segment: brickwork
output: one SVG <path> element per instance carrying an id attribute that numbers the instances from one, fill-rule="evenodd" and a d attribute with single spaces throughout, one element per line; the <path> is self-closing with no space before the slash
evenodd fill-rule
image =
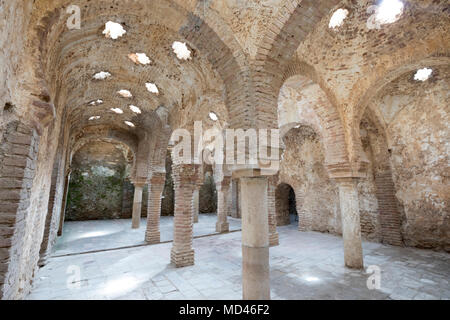
<path id="1" fill-rule="evenodd" d="M 160 243 L 160 227 L 161 205 L 161 199 L 165 184 L 165 173 L 153 173 L 148 186 L 147 223 L 147 227 L 145 237 L 146 242 L 151 244 Z"/>
<path id="2" fill-rule="evenodd" d="M 216 231 L 220 233 L 224 233 L 229 231 L 229 224 L 227 220 L 231 206 L 231 194 L 230 196 L 231 188 L 231 177 L 223 177 L 221 181 L 216 181 L 217 197 L 218 201 L 217 206 L 217 216 Z"/>
<path id="3" fill-rule="evenodd" d="M 277 223 L 276 200 L 276 185 L 278 177 L 277 176 L 273 176 L 268 179 L 267 202 L 269 223 L 269 246 L 275 246 L 279 245 L 279 236 L 277 230 Z"/>
<path id="4" fill-rule="evenodd" d="M 57 153 L 53 169 L 49 199 L 47 216 L 45 222 L 45 227 L 40 252 L 39 266 L 45 265 L 47 260 L 56 241 L 60 221 L 59 221 L 61 214 L 61 206 L 63 198 L 63 187 L 65 175 L 64 174 L 64 168 L 62 164 L 62 160 L 63 156 L 61 151 Z"/>
<path id="5" fill-rule="evenodd" d="M 199 182 L 199 166 L 195 165 L 179 164 L 173 164 L 172 171 L 172 176 L 174 184 L 175 196 L 174 236 L 173 246 L 171 252 L 171 262 L 177 267 L 184 267 L 194 264 L 194 251 L 192 247 L 193 235 L 193 198 L 194 190 Z"/>
<path id="6" fill-rule="evenodd" d="M 30 203 L 30 196 L 32 184 L 34 178 L 37 156 L 37 150 L 39 139 L 35 132 L 31 129 L 18 122 L 12 122 L 7 125 L 0 148 L 0 178 L 1 187 L 0 194 L 0 204 L 2 214 L 0 218 L 0 298 L 5 299 L 14 299 L 20 289 L 19 281 L 23 251 L 25 245 L 26 231 L 25 225 Z"/>

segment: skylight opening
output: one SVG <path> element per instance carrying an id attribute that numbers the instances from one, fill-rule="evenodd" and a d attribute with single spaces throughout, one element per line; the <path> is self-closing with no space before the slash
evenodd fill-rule
<path id="1" fill-rule="evenodd" d="M 96 80 L 104 80 L 110 77 L 111 77 L 111 73 L 103 71 L 97 73 L 92 77 Z"/>
<path id="2" fill-rule="evenodd" d="M 133 61 L 134 63 L 143 65 L 147 65 L 151 63 L 151 61 L 149 57 L 144 53 L 133 53 L 128 55 L 129 59 Z"/>
<path id="3" fill-rule="evenodd" d="M 125 98 L 132 98 L 133 96 L 129 90 L 119 90 L 121 91 L 116 92 L 120 95 Z"/>
<path id="4" fill-rule="evenodd" d="M 423 82 L 429 79 L 431 76 L 433 72 L 433 70 L 429 68 L 424 68 L 417 70 L 417 71 L 414 76 L 414 80 L 418 81 L 422 81 Z"/>
<path id="5" fill-rule="evenodd" d="M 131 111 L 137 114 L 141 114 L 142 112 L 140 108 L 136 106 L 132 105 L 129 106 L 129 107 Z"/>
<path id="6" fill-rule="evenodd" d="M 188 48 L 186 44 L 186 43 L 175 41 L 172 46 L 172 48 L 178 59 L 183 60 L 187 60 L 191 59 L 191 52 Z"/>
<path id="7" fill-rule="evenodd" d="M 89 121 L 98 120 L 102 117 L 99 116 L 93 116 L 89 118 Z"/>
<path id="8" fill-rule="evenodd" d="M 218 121 L 219 118 L 218 117 L 216 113 L 212 112 L 209 113 L 209 118 L 213 121 Z"/>
<path id="9" fill-rule="evenodd" d="M 332 16 L 329 23 L 329 28 L 334 29 L 339 27 L 343 25 L 344 21 L 347 17 L 349 13 L 350 12 L 346 9 L 341 9 L 343 8 L 336 10 Z"/>
<path id="10" fill-rule="evenodd" d="M 89 105 L 94 106 L 100 105 L 103 104 L 103 100 L 99 99 L 98 100 L 94 100 L 89 103 Z"/>
<path id="11" fill-rule="evenodd" d="M 146 86 L 147 90 L 151 93 L 155 93 L 153 94 L 159 95 L 159 90 L 156 85 L 157 84 L 151 83 L 146 83 Z"/>
<path id="12" fill-rule="evenodd" d="M 111 108 L 110 110 L 117 114 L 123 114 L 124 112 L 122 109 L 118 108 Z"/>
<path id="13" fill-rule="evenodd" d="M 376 20 L 380 25 L 393 23 L 400 19 L 400 17 L 403 13 L 404 5 L 400 0 L 383 0 L 378 7 L 376 14 Z"/>
<path id="14" fill-rule="evenodd" d="M 135 127 L 134 123 L 133 123 L 129 121 L 124 121 L 124 123 L 130 127 L 134 128 Z"/>
<path id="15" fill-rule="evenodd" d="M 105 28 L 103 32 L 106 38 L 110 38 L 114 40 L 118 39 L 118 38 L 123 36 L 126 32 L 126 31 L 121 24 L 110 21 L 109 21 L 105 24 Z"/>

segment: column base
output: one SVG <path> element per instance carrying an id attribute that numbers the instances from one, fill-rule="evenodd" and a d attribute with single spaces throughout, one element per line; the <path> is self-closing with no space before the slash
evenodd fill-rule
<path id="1" fill-rule="evenodd" d="M 161 242 L 160 239 L 160 232 L 158 231 L 154 231 L 156 232 L 152 232 L 146 233 L 145 240 L 147 244 L 159 244 Z"/>
<path id="2" fill-rule="evenodd" d="M 199 214 L 194 214 L 193 218 L 193 222 L 196 223 L 200 222 L 199 221 Z"/>
<path id="3" fill-rule="evenodd" d="M 38 266 L 41 268 L 45 266 L 47 264 L 48 260 L 48 255 L 45 255 L 41 257 L 38 262 Z"/>
<path id="4" fill-rule="evenodd" d="M 347 268 L 354 269 L 358 269 L 363 270 L 364 268 L 363 257 L 354 257 L 350 258 L 346 256 L 345 257 L 345 265 Z"/>
<path id="5" fill-rule="evenodd" d="M 243 300 L 270 300 L 270 286 L 269 263 L 269 247 L 249 247 L 242 245 L 243 263 L 242 275 L 243 281 Z"/>
<path id="6" fill-rule="evenodd" d="M 279 236 L 278 232 L 274 233 L 269 234 L 269 246 L 271 247 L 278 246 L 279 244 Z"/>
<path id="7" fill-rule="evenodd" d="M 132 229 L 139 229 L 140 227 L 140 223 L 138 222 L 132 222 Z"/>
<path id="8" fill-rule="evenodd" d="M 216 232 L 222 233 L 226 233 L 229 232 L 229 223 L 227 222 L 217 222 L 216 225 Z"/>
<path id="9" fill-rule="evenodd" d="M 194 250 L 182 251 L 177 251 L 172 248 L 171 253 L 171 262 L 176 268 L 180 268 L 194 265 Z"/>

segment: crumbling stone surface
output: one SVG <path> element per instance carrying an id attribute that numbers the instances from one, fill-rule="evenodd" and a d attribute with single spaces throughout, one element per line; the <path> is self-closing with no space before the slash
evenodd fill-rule
<path id="1" fill-rule="evenodd" d="M 120 160 L 130 164 L 129 182 L 148 185 L 154 172 L 159 177 L 166 175 L 161 214 L 178 213 L 178 243 L 172 254 L 173 261 L 180 266 L 193 264 L 189 214 L 191 188 L 180 184 L 186 176 L 173 170 L 166 156 L 171 134 L 177 129 L 192 130 L 194 121 L 202 121 L 205 128 L 279 128 L 284 139 L 285 151 L 279 174 L 279 183 L 286 183 L 294 188 L 300 229 L 341 233 L 340 205 L 335 181 L 339 179 L 358 179 L 358 197 L 362 234 L 368 239 L 391 244 L 450 250 L 448 158 L 450 20 L 448 0 L 408 0 L 399 20 L 375 30 L 367 27 L 372 0 L 275 0 L 241 1 L 233 0 L 77 1 L 82 13 L 80 29 L 68 29 L 70 0 L 0 0 L 0 255 L 0 298 L 21 299 L 29 292 L 38 263 L 43 239 L 50 247 L 59 221 L 64 222 L 65 181 L 71 171 L 77 180 L 77 152 L 93 141 L 119 144 L 129 152 Z M 129 185 L 109 199 L 113 217 L 128 216 L 131 207 L 123 203 L 132 200 L 133 193 Z M 115 41 L 102 34 L 106 22 L 111 19 L 122 25 L 127 33 Z M 331 16 L 339 7 L 350 11 L 342 26 L 333 30 L 328 27 Z M 185 42 L 191 53 L 191 59 L 179 60 L 172 50 L 173 41 Z M 425 67 L 433 69 L 431 78 L 423 82 L 413 80 L 414 72 Z M 128 56 L 144 51 L 152 62 L 147 65 L 136 64 Z M 233 194 L 235 215 L 241 216 L 239 194 Z M 109 72 L 112 76 L 103 80 L 93 80 L 93 75 L 102 71 Z M 160 94 L 149 93 L 145 83 L 156 83 Z M 125 98 L 116 93 L 120 90 L 131 90 L 132 98 Z M 218 115 L 218 122 L 208 118 L 210 111 Z M 134 113 L 129 105 L 138 106 L 142 114 Z M 110 108 L 122 108 L 123 114 L 113 113 Z M 143 216 L 147 210 L 144 200 Z"/>
<path id="2" fill-rule="evenodd" d="M 72 164 L 72 174 L 69 189 L 65 219 L 69 221 L 127 218 L 132 216 L 123 216 L 123 197 L 124 181 L 126 174 L 128 164 L 124 154 L 124 150 L 120 150 L 120 145 L 115 145 L 103 142 L 94 142 L 84 146 L 74 156 Z"/>

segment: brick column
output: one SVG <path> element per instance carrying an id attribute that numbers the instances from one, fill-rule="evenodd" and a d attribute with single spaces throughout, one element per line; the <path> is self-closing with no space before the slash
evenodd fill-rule
<path id="1" fill-rule="evenodd" d="M 267 177 L 253 177 L 249 178 L 241 178 L 242 212 L 242 254 L 243 260 L 242 264 L 243 296 L 243 300 L 265 300 L 270 299 L 269 259 L 268 213 L 267 204 L 267 189 L 268 191 Z"/>
<path id="2" fill-rule="evenodd" d="M 148 189 L 147 223 L 147 227 L 145 237 L 145 241 L 150 244 L 160 243 L 160 227 L 161 205 L 162 199 L 161 199 L 165 184 L 165 173 L 153 173 L 150 182 Z"/>
<path id="3" fill-rule="evenodd" d="M 57 232 L 58 232 L 60 212 L 61 204 L 60 202 L 62 199 L 61 189 L 64 188 L 62 180 L 65 178 L 63 168 L 60 167 L 65 165 L 62 163 L 61 154 L 57 153 L 52 174 L 51 186 L 50 190 L 48 206 L 43 239 L 41 244 L 39 266 L 45 265 L 48 258 L 51 253 L 51 249 L 56 241 Z"/>
<path id="4" fill-rule="evenodd" d="M 65 213 L 66 209 L 68 192 L 70 180 L 71 171 L 69 170 L 67 171 L 64 183 L 64 188 L 63 199 L 61 205 L 61 211 L 60 215 L 59 226 L 57 236 L 62 236 L 64 223 L 65 219 Z"/>
<path id="5" fill-rule="evenodd" d="M 144 184 L 138 183 L 134 183 L 135 188 L 133 202 L 132 223 L 132 228 L 137 230 L 140 226 L 140 221 L 142 214 L 142 200 L 143 188 Z"/>
<path id="6" fill-rule="evenodd" d="M 24 125 L 18 121 L 13 121 L 6 126 L 0 146 L 0 260 L 0 299 L 8 300 L 16 298 L 20 284 L 21 268 L 27 268 L 21 264 L 24 244 L 27 235 L 25 233 L 26 216 L 29 211 L 30 203 L 31 190 L 35 172 L 39 139 L 36 131 Z"/>
<path id="7" fill-rule="evenodd" d="M 345 265 L 350 268 L 361 269 L 363 268 L 363 257 L 360 226 L 360 217 L 357 184 L 357 180 L 352 178 L 341 178 L 336 180 L 339 187 L 339 193 L 341 213 L 344 248 Z"/>
<path id="8" fill-rule="evenodd" d="M 269 243 L 270 247 L 279 245 L 279 235 L 277 231 L 277 222 L 276 213 L 275 200 L 276 184 L 277 176 L 271 176 L 268 180 L 267 200 L 268 212 L 269 236 Z"/>
<path id="9" fill-rule="evenodd" d="M 216 183 L 218 205 L 217 210 L 217 215 L 216 232 L 223 233 L 229 232 L 229 224 L 227 220 L 231 205 L 230 204 L 231 199 L 230 192 L 231 190 L 230 185 L 231 181 L 231 177 L 223 177 L 221 181 Z"/>
<path id="10" fill-rule="evenodd" d="M 193 196 L 193 221 L 194 223 L 198 223 L 199 221 L 199 188 L 201 187 L 197 186 L 194 191 Z"/>
<path id="11" fill-rule="evenodd" d="M 173 164 L 172 169 L 172 174 L 175 194 L 174 227 L 174 237 L 173 246 L 171 252 L 171 261 L 177 268 L 192 265 L 194 264 L 194 251 L 192 247 L 193 235 L 193 197 L 195 188 L 198 183 L 199 167 L 191 164 Z"/>

